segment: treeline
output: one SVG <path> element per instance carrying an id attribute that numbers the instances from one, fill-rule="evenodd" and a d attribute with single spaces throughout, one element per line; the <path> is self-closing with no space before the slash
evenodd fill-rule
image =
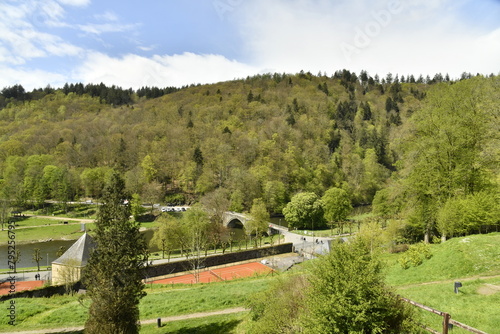
<path id="1" fill-rule="evenodd" d="M 16 84 L 12 86 L 4 87 L 0 92 L 0 108 L 4 108 L 9 102 L 26 101 L 38 100 L 49 94 L 60 91 L 67 95 L 71 93 L 79 95 L 87 94 L 93 97 L 99 97 L 101 102 L 114 105 L 128 104 L 134 102 L 134 95 L 138 97 L 157 98 L 196 85 L 184 86 L 178 88 L 173 86 L 161 88 L 153 86 L 143 86 L 135 91 L 130 88 L 126 89 L 113 85 L 109 87 L 102 83 L 98 84 L 66 83 L 62 88 L 53 88 L 49 85 L 44 88 L 35 88 L 31 92 L 27 92 L 22 85 Z M 447 73 L 444 77 L 441 73 L 436 73 L 432 79 L 428 75 L 424 78 L 421 74 L 417 79 L 412 75 L 405 76 L 403 74 L 400 79 L 397 74 L 393 79 L 393 75 L 389 73 L 386 78 L 380 79 L 378 75 L 372 78 L 366 71 L 361 71 L 359 77 L 354 73 L 347 70 L 343 70 L 334 72 L 331 78 L 341 79 L 345 82 L 355 82 L 359 79 L 362 84 L 390 84 L 394 81 L 396 83 L 419 83 L 432 84 L 442 82 L 450 82 L 452 81 Z M 254 79 L 272 78 L 278 82 L 289 75 L 276 73 L 274 74 L 259 75 L 252 77 L 247 77 L 248 82 Z M 470 73 L 464 72 L 461 76 L 460 80 L 469 79 L 474 76 Z M 299 77 L 304 78 L 314 76 L 309 72 L 307 73 L 301 72 Z M 324 90 L 324 85 L 319 88 Z"/>
<path id="2" fill-rule="evenodd" d="M 3 88 L 0 92 L 0 108 L 4 108 L 8 103 L 40 100 L 47 95 L 60 91 L 67 95 L 72 93 L 80 96 L 86 94 L 92 97 L 98 97 L 100 102 L 116 106 L 133 103 L 136 97 L 157 98 L 167 94 L 173 93 L 183 88 L 171 87 L 160 88 L 156 87 L 142 87 L 135 91 L 132 88 L 126 89 L 113 85 L 109 87 L 102 83 L 98 84 L 67 83 L 61 88 L 55 89 L 49 86 L 42 88 L 33 89 L 31 92 L 27 92 L 22 85 L 18 84 Z"/>
<path id="3" fill-rule="evenodd" d="M 0 111 L 0 196 L 12 203 L 40 203 L 47 199 L 65 200 L 86 197 L 99 197 L 111 171 L 119 171 L 124 177 L 128 191 L 139 195 L 146 202 L 171 201 L 191 203 L 219 189 L 225 190 L 230 209 L 236 211 L 250 210 L 255 199 L 261 199 L 270 213 L 280 213 L 296 193 L 308 192 L 322 197 L 329 188 L 341 188 L 347 193 L 353 206 L 372 204 L 374 197 L 376 213 L 384 219 L 397 218 L 405 224 L 401 229 L 406 239 L 443 234 L 438 226 L 449 226 L 440 210 L 449 200 L 448 209 L 459 198 L 467 199 L 479 192 L 487 198 L 498 198 L 498 168 L 493 159 L 498 153 L 498 120 L 499 76 L 465 76 L 463 80 L 454 81 L 440 75 L 423 79 L 389 74 L 384 78 L 342 70 L 331 76 L 301 72 L 296 74 L 264 74 L 228 82 L 160 90 L 145 88 L 137 91 L 121 90 L 132 99 L 129 103 L 109 105 L 106 98 L 121 91 L 101 85 L 75 85 L 55 90 L 46 89 L 43 97 L 5 105 Z M 496 216 L 490 215 L 471 224 L 447 231 L 446 235 L 471 232 L 497 224 Z M 18 98 L 23 90 L 18 87 L 9 93 L 9 99 Z"/>

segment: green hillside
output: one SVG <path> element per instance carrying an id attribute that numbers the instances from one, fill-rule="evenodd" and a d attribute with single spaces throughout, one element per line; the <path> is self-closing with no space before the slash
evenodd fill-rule
<path id="1" fill-rule="evenodd" d="M 500 301 L 500 258 L 499 249 L 500 233 L 493 233 L 452 239 L 442 244 L 432 246 L 432 257 L 419 266 L 404 270 L 397 264 L 397 258 L 403 254 L 392 254 L 387 258 L 388 268 L 387 282 L 395 288 L 397 292 L 403 296 L 445 312 L 449 312 L 454 319 L 493 334 L 500 324 L 500 318 L 496 307 Z M 189 313 L 216 310 L 247 305 L 247 301 L 254 293 L 265 290 L 272 281 L 282 279 L 283 275 L 239 280 L 195 286 L 163 287 L 152 285 L 147 288 L 148 295 L 140 302 L 141 319 L 155 319 L 159 316 L 163 317 Z M 82 325 L 86 317 L 86 301 L 82 305 L 77 301 L 79 296 L 64 296 L 50 298 L 16 299 L 19 324 L 15 329 L 53 328 Z M 160 329 L 152 325 L 144 325 L 144 333 L 168 333 L 178 331 L 188 332 L 199 326 L 210 328 L 220 328 L 230 333 L 242 333 L 249 318 L 243 315 L 232 317 L 216 316 L 199 320 L 190 320 L 169 323 Z M 424 320 L 435 328 L 439 328 L 439 317 L 424 313 Z M 459 294 L 454 294 L 453 283 L 460 280 L 463 285 Z M 0 332 L 9 332 L 13 329 L 3 321 L 0 325 Z"/>
<path id="2" fill-rule="evenodd" d="M 405 297 L 441 311 L 449 313 L 453 319 L 488 333 L 496 333 L 500 325 L 500 317 L 498 313 L 498 306 L 500 302 L 500 233 L 493 233 L 485 235 L 475 235 L 459 238 L 454 238 L 442 244 L 432 245 L 431 249 L 432 257 L 416 267 L 411 267 L 405 270 L 396 261 L 402 254 L 390 255 L 387 280 L 389 284 L 394 286 L 397 292 Z M 440 329 L 442 318 L 425 311 L 420 311 L 423 321 L 435 329 Z M 454 291 L 454 282 L 460 282 L 462 286 L 457 295 Z M 453 331 L 461 333 L 460 328 Z"/>
<path id="3" fill-rule="evenodd" d="M 404 237 L 409 240 L 419 240 L 425 235 L 459 235 L 498 228 L 498 210 L 488 210 L 498 199 L 498 123 L 499 76 L 464 76 L 460 82 L 438 75 L 431 79 L 388 75 L 381 79 L 363 72 L 358 75 L 343 69 L 328 77 L 309 73 L 260 75 L 216 84 L 164 89 L 145 88 L 136 92 L 102 85 L 67 85 L 63 88 L 39 90 L 27 93 L 16 87 L 2 90 L 0 116 L 0 194 L 5 208 L 41 207 L 46 200 L 67 201 L 83 198 L 99 198 L 111 170 L 119 170 L 125 178 L 128 191 L 140 195 L 143 202 L 192 203 L 218 189 L 226 189 L 231 211 L 249 210 L 255 198 L 263 198 L 270 213 L 279 213 L 296 192 L 313 192 L 320 196 L 333 186 L 347 191 L 354 207 L 373 203 L 377 217 L 406 217 Z M 460 217 L 474 217 L 466 222 L 453 218 L 446 212 L 458 212 L 464 207 L 476 207 L 475 212 L 461 212 Z"/>
<path id="4" fill-rule="evenodd" d="M 387 281 L 390 285 L 399 286 L 412 285 L 427 282 L 451 280 L 459 278 L 472 278 L 482 276 L 491 276 L 500 275 L 500 233 L 492 233 L 483 235 L 471 235 L 466 237 L 450 239 L 444 243 L 431 245 L 431 249 L 432 257 L 416 267 L 411 266 L 407 269 L 402 268 L 397 261 L 401 254 L 390 254 L 388 262 L 390 264 L 388 274 Z"/>

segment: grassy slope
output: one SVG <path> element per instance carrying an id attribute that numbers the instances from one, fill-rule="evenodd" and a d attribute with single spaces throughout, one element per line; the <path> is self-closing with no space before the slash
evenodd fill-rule
<path id="1" fill-rule="evenodd" d="M 161 328 L 158 328 L 156 323 L 141 326 L 141 334 L 163 334 L 167 333 L 172 334 L 185 334 L 189 333 L 204 334 L 217 334 L 240 333 L 245 333 L 245 329 L 239 329 L 242 325 L 242 323 L 247 315 L 246 313 L 236 313 L 238 314 L 221 315 L 204 318 L 184 320 L 164 323 Z"/>
<path id="2" fill-rule="evenodd" d="M 170 286 L 148 285 L 146 290 L 148 295 L 141 300 L 140 309 L 141 319 L 145 320 L 168 316 L 226 309 L 245 305 L 246 299 L 255 292 L 261 291 L 267 287 L 272 278 L 253 278 L 219 283 L 203 284 L 192 286 Z M 78 296 L 57 296 L 50 298 L 40 298 L 30 299 L 22 298 L 16 299 L 17 331 L 38 328 L 58 328 L 79 326 L 83 325 L 87 317 L 87 308 L 90 302 L 86 300 L 81 304 L 78 300 Z M 3 316 L 0 320 L 0 333 L 13 332 L 13 328 L 7 324 L 8 318 Z M 0 308 L 4 309 L 8 306 L 8 302 L 0 302 Z M 206 320 L 199 321 L 206 324 Z"/>
<path id="3" fill-rule="evenodd" d="M 480 275 L 487 276 L 496 275 L 500 274 L 500 233 L 492 233 L 484 235 L 473 235 L 462 238 L 453 238 L 441 244 L 431 245 L 433 255 L 431 259 L 424 261 L 422 265 L 404 270 L 397 264 L 397 260 L 400 254 L 393 254 L 387 257 L 389 266 L 387 274 L 387 282 L 391 285 L 398 286 L 426 282 L 446 280 L 476 276 Z"/>
<path id="4" fill-rule="evenodd" d="M 497 333 L 500 326 L 500 318 L 498 307 L 500 300 L 500 233 L 494 233 L 486 235 L 475 235 L 462 238 L 454 238 L 442 244 L 432 245 L 433 258 L 424 261 L 422 265 L 403 270 L 397 262 L 397 258 L 402 254 L 394 254 L 387 257 L 389 264 L 387 282 L 395 287 L 396 291 L 403 296 L 441 311 L 450 313 L 453 319 L 489 333 Z M 423 322 L 435 329 L 440 329 L 442 319 L 438 316 L 422 311 Z M 454 293 L 454 281 L 460 281 L 463 285 L 458 294 Z M 461 329 L 454 329 L 454 333 L 462 333 Z"/>
<path id="5" fill-rule="evenodd" d="M 442 311 L 449 312 L 454 319 L 490 333 L 498 332 L 500 321 L 498 310 L 500 303 L 500 291 L 487 288 L 500 286 L 500 271 L 500 233 L 487 234 L 452 239 L 443 244 L 432 245 L 433 257 L 420 266 L 404 270 L 397 263 L 397 258 L 402 254 L 392 254 L 387 256 L 388 268 L 387 282 L 395 288 L 399 294 Z M 154 319 L 160 316 L 165 316 L 223 309 L 244 305 L 247 297 L 254 292 L 261 291 L 267 287 L 272 278 L 250 279 L 208 285 L 168 287 L 153 286 L 153 289 L 148 288 L 148 295 L 141 302 L 141 319 Z M 65 296 L 46 299 L 17 300 L 18 320 L 20 324 L 17 329 L 45 328 L 82 325 L 86 316 L 86 309 L 80 305 L 74 296 Z M 154 325 L 143 326 L 142 333 L 241 333 L 245 320 L 246 314 L 230 315 L 188 320 L 170 323 L 159 329 Z M 440 317 L 424 312 L 424 322 L 436 329 L 440 328 Z M 453 282 L 459 278 L 463 285 L 458 295 L 453 292 Z M 0 324 L 0 332 L 7 332 L 13 330 L 2 320 Z M 454 329 L 454 333 L 464 333 L 458 329 Z M 490 278 L 476 278 L 480 276 L 489 276 Z M 6 305 L 0 302 L 0 307 Z"/>

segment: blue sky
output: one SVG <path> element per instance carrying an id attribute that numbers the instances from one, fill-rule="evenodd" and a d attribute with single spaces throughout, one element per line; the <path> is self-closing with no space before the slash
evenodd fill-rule
<path id="1" fill-rule="evenodd" d="M 337 70 L 345 68 L 358 73 L 363 69 L 372 74 L 431 75 L 440 72 L 457 78 L 463 72 L 500 74 L 500 0 L 208 0 L 0 0 L 0 88 L 18 83 L 29 89 L 47 86 L 60 87 L 66 82 L 101 83 L 137 88 L 147 85 L 160 87 L 223 81 L 266 72 L 297 72 L 301 70 L 331 74 Z"/>

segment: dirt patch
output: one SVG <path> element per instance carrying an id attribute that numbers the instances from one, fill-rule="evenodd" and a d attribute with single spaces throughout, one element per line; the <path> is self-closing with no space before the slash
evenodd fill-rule
<path id="1" fill-rule="evenodd" d="M 199 273 L 198 282 L 201 283 L 206 283 L 230 280 L 238 278 L 249 277 L 255 275 L 265 275 L 271 273 L 272 269 L 258 262 L 252 262 L 243 264 L 219 268 L 216 269 L 203 271 Z M 172 284 L 177 283 L 188 284 L 192 284 L 196 282 L 196 280 L 193 274 L 187 274 L 165 279 L 156 280 L 151 283 L 164 284 Z"/>
<path id="2" fill-rule="evenodd" d="M 500 292 L 500 286 L 491 284 L 483 284 L 477 289 L 477 293 L 484 295 L 492 295 L 496 293 Z"/>
<path id="3" fill-rule="evenodd" d="M 17 292 L 26 290 L 30 290 L 36 288 L 42 287 L 45 281 L 20 281 L 15 283 L 15 291 Z M 4 282 L 6 283 L 0 284 L 0 295 L 5 295 L 9 294 L 10 290 L 10 285 L 9 281 Z"/>

